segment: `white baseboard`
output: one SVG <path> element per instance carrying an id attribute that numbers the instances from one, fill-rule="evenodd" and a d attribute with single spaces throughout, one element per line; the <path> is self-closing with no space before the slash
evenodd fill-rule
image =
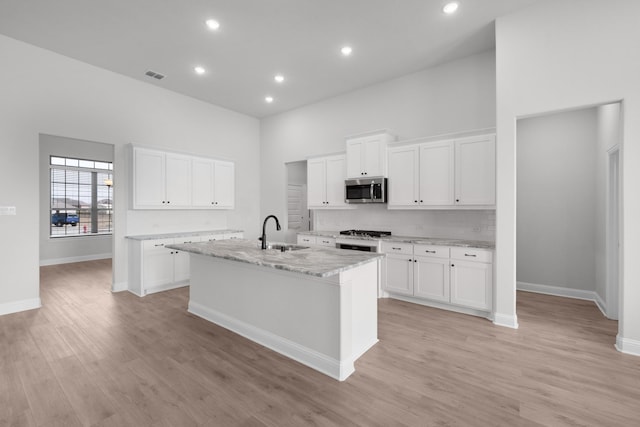
<path id="1" fill-rule="evenodd" d="M 517 290 L 522 291 L 544 294 L 563 297 L 585 300 L 591 301 L 595 303 L 605 317 L 608 317 L 606 313 L 606 304 L 597 292 L 563 287 L 528 283 L 526 282 L 517 282 Z"/>
<path id="2" fill-rule="evenodd" d="M 98 254 L 79 256 L 63 258 L 50 259 L 44 260 L 40 260 L 40 266 L 46 266 L 63 264 L 79 262 L 106 259 L 112 258 L 112 253 L 106 253 L 104 254 Z"/>
<path id="3" fill-rule="evenodd" d="M 341 362 L 307 347 L 301 345 L 247 323 L 243 322 L 212 309 L 190 301 L 188 311 L 193 314 L 232 331 L 242 336 L 288 357 L 338 380 L 343 381 L 355 371 L 353 359 Z"/>
<path id="4" fill-rule="evenodd" d="M 41 302 L 40 298 L 29 299 L 16 301 L 8 303 L 0 304 L 0 315 L 5 315 L 29 310 L 36 309 L 41 307 Z"/>
<path id="5" fill-rule="evenodd" d="M 391 293 L 392 294 L 387 293 L 388 297 L 394 299 L 421 305 L 445 310 L 489 319 L 490 315 L 488 312 L 454 305 L 410 296 Z"/>
<path id="6" fill-rule="evenodd" d="M 498 326 L 507 327 L 513 329 L 518 329 L 519 326 L 517 318 L 517 315 L 510 315 L 498 313 L 493 313 L 493 323 Z"/>
<path id="7" fill-rule="evenodd" d="M 118 292 L 127 291 L 128 289 L 128 283 L 126 282 L 122 282 L 118 283 L 112 283 L 112 292 Z"/>
<path id="8" fill-rule="evenodd" d="M 615 346 L 617 350 L 623 353 L 632 355 L 636 356 L 640 356 L 640 341 L 624 338 L 618 334 L 616 337 L 616 342 Z"/>

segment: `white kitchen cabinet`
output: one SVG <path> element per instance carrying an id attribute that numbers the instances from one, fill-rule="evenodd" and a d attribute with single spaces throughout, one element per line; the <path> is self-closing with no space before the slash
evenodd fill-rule
<path id="1" fill-rule="evenodd" d="M 196 235 L 185 237 L 139 240 L 134 239 L 130 240 L 129 290 L 140 297 L 149 294 L 188 285 L 190 277 L 190 257 L 188 252 L 167 248 L 166 246 L 172 244 L 194 243 L 203 241 L 216 240 L 222 238 L 242 238 L 242 232 L 228 233 Z"/>
<path id="2" fill-rule="evenodd" d="M 419 146 L 402 146 L 388 149 L 388 206 L 417 206 L 419 199 Z"/>
<path id="3" fill-rule="evenodd" d="M 387 175 L 387 160 L 386 153 L 387 143 L 396 139 L 392 135 L 386 132 L 374 132 L 372 133 L 347 138 L 346 142 L 347 174 L 347 178 L 378 177 Z"/>
<path id="4" fill-rule="evenodd" d="M 133 209 L 185 208 L 191 205 L 191 160 L 189 156 L 164 152 L 145 148 L 135 147 L 133 151 Z"/>
<path id="5" fill-rule="evenodd" d="M 234 206 L 234 163 L 230 162 L 201 158 L 192 158 L 192 202 L 194 207 L 216 209 L 232 209 Z"/>
<path id="6" fill-rule="evenodd" d="M 455 201 L 457 205 L 495 205 L 495 135 L 485 135 L 483 136 L 471 137 L 455 141 L 455 169 L 456 173 L 455 186 Z"/>
<path id="7" fill-rule="evenodd" d="M 492 255 L 491 251 L 463 248 L 452 248 L 450 261 L 451 281 L 451 303 L 471 308 L 483 310 L 490 310 L 492 306 Z"/>
<path id="8" fill-rule="evenodd" d="M 388 179 L 389 193 L 388 208 L 446 208 L 454 206 L 495 206 L 495 135 L 484 135 L 459 139 L 420 143 L 390 147 L 387 152 L 389 173 Z"/>
<path id="9" fill-rule="evenodd" d="M 335 248 L 336 246 L 336 239 L 332 237 L 321 236 L 317 236 L 316 239 L 316 244 L 320 246 L 331 247 Z"/>
<path id="10" fill-rule="evenodd" d="M 416 301 L 426 300 L 447 304 L 440 307 L 455 306 L 490 312 L 492 305 L 492 251 L 482 249 L 438 246 L 404 243 L 382 242 L 382 251 L 387 254 L 385 263 L 383 289 L 393 295 L 413 297 Z"/>
<path id="11" fill-rule="evenodd" d="M 454 199 L 454 149 L 451 141 L 444 141 L 442 142 L 424 144 L 420 146 L 419 186 L 419 204 L 427 206 L 440 206 L 453 205 Z"/>
<path id="12" fill-rule="evenodd" d="M 334 155 L 325 157 L 310 159 L 307 162 L 307 181 L 308 197 L 308 209 L 329 208 L 347 208 L 348 206 L 344 200 L 344 191 L 346 175 L 345 166 L 345 155 Z"/>

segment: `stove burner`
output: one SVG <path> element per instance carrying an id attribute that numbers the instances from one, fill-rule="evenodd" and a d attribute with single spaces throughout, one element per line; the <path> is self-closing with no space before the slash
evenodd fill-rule
<path id="1" fill-rule="evenodd" d="M 342 235 L 356 236 L 363 237 L 375 237 L 390 236 L 391 232 L 387 231 L 383 231 L 361 230 L 346 230 L 344 231 L 340 231 L 341 236 Z"/>

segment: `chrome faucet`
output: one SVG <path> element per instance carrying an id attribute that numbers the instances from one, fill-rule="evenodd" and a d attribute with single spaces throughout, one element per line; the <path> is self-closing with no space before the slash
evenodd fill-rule
<path id="1" fill-rule="evenodd" d="M 265 219 L 263 223 L 262 235 L 260 239 L 262 241 L 261 248 L 263 250 L 267 249 L 266 234 L 266 224 L 269 218 L 273 218 L 276 222 L 276 224 L 277 230 L 281 230 L 281 226 L 280 226 L 278 218 L 274 215 L 270 215 L 265 218 Z"/>

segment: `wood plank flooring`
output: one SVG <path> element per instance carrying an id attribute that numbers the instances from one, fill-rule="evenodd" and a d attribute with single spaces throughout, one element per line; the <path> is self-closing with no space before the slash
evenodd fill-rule
<path id="1" fill-rule="evenodd" d="M 184 288 L 140 298 L 126 292 L 110 293 L 111 265 L 109 260 L 45 267 L 41 268 L 41 309 L 0 317 L 0 426 L 489 426 L 640 426 L 640 358 L 619 353 L 613 347 L 618 323 L 605 319 L 593 303 L 528 293 L 518 293 L 519 331 L 496 327 L 486 320 L 393 300 L 379 300 L 379 343 L 356 362 L 356 371 L 346 382 L 338 382 L 219 327 L 187 313 L 188 289 Z"/>

